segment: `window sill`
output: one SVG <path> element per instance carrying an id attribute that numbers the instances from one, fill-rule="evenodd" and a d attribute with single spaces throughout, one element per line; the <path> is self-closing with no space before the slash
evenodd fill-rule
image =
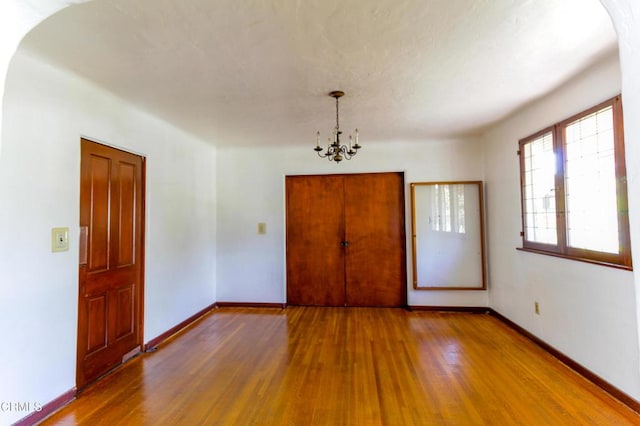
<path id="1" fill-rule="evenodd" d="M 526 252 L 544 255 L 561 258 L 569 260 L 577 261 L 618 269 L 632 271 L 634 267 L 630 266 L 624 265 L 607 262 L 600 261 L 584 258 L 577 257 L 556 253 L 533 249 L 520 247 L 517 247 L 516 250 Z"/>

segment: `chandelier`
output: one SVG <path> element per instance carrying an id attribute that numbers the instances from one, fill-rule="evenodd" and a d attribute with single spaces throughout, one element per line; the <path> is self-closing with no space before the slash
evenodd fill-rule
<path id="1" fill-rule="evenodd" d="M 326 151 L 320 145 L 320 131 L 317 132 L 317 145 L 314 149 L 320 158 L 328 158 L 329 161 L 334 161 L 338 163 L 344 159 L 349 160 L 357 154 L 358 150 L 362 148 L 358 143 L 358 128 L 355 129 L 355 145 L 351 135 L 349 135 L 349 145 L 341 145 L 340 136 L 342 133 L 339 128 L 339 98 L 345 95 L 343 91 L 331 91 L 328 96 L 335 98 L 336 106 L 336 124 L 333 133 L 333 142 L 331 142 L 331 138 L 328 138 Z"/>

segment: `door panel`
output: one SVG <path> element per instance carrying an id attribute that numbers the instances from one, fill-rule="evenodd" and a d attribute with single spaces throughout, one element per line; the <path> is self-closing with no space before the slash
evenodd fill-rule
<path id="1" fill-rule="evenodd" d="M 345 181 L 345 230 L 345 237 L 349 244 L 346 250 L 347 302 L 348 306 L 374 306 L 397 307 L 405 305 L 406 277 L 404 203 L 404 186 L 402 174 L 397 173 L 351 175 Z"/>
<path id="2" fill-rule="evenodd" d="M 109 253 L 109 225 L 110 217 L 109 204 L 110 198 L 111 162 L 109 158 L 101 157 L 97 155 L 93 155 L 89 157 L 90 164 L 89 175 L 89 182 L 82 182 L 84 189 L 89 191 L 88 197 L 89 207 L 89 228 L 90 233 L 89 240 L 89 273 L 101 271 L 108 269 Z"/>
<path id="3" fill-rule="evenodd" d="M 134 284 L 129 284 L 119 289 L 117 293 L 117 298 L 116 307 L 117 311 L 115 316 L 116 318 L 116 339 L 120 339 L 134 333 L 134 320 L 133 322 L 134 307 L 133 303 L 135 299 L 134 296 Z"/>
<path id="4" fill-rule="evenodd" d="M 107 298 L 106 294 L 99 294 L 87 299 L 88 316 L 87 341 L 87 347 L 86 351 L 88 355 L 92 354 L 101 349 L 107 348 Z"/>
<path id="5" fill-rule="evenodd" d="M 81 147 L 80 227 L 87 227 L 87 239 L 80 251 L 86 250 L 88 264 L 80 264 L 79 272 L 78 341 L 77 387 L 81 388 L 120 363 L 124 355 L 141 345 L 142 276 L 143 182 L 143 158 L 138 156 L 82 139 Z"/>
<path id="6" fill-rule="evenodd" d="M 287 243 L 287 303 L 300 305 L 345 306 L 344 252 L 340 244 L 344 235 L 343 212 L 344 205 L 343 188 L 343 178 L 339 176 L 295 176 L 286 178 Z"/>
<path id="7" fill-rule="evenodd" d="M 136 170 L 135 165 L 120 162 L 119 167 L 119 219 L 118 258 L 118 267 L 133 265 L 135 262 L 134 256 L 135 252 L 135 230 L 136 182 Z"/>

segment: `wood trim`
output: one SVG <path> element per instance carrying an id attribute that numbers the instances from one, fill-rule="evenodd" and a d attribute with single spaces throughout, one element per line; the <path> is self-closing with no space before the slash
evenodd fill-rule
<path id="1" fill-rule="evenodd" d="M 556 161 L 556 172 L 554 178 L 556 217 L 556 235 L 557 241 L 555 246 L 560 254 L 566 254 L 568 249 L 567 242 L 568 242 L 567 235 L 568 218 L 567 214 L 566 199 L 566 160 L 567 156 L 566 149 L 566 145 L 565 128 L 555 124 L 552 143 L 554 156 Z"/>
<path id="2" fill-rule="evenodd" d="M 241 308 L 272 308 L 285 309 L 288 305 L 285 303 L 275 303 L 253 302 L 217 302 L 215 307 L 224 308 L 228 307 Z"/>
<path id="3" fill-rule="evenodd" d="M 577 362 L 512 321 L 493 309 L 489 308 L 489 314 L 500 320 L 505 324 L 533 342 L 573 370 L 609 394 L 634 411 L 640 414 L 640 401 L 638 401 Z"/>
<path id="4" fill-rule="evenodd" d="M 147 160 L 145 156 L 140 155 L 141 161 L 142 184 L 141 191 L 141 219 L 140 252 L 140 287 L 138 301 L 138 310 L 139 314 L 138 323 L 138 343 L 140 348 L 144 348 L 144 329 L 145 305 L 145 288 L 146 266 L 146 227 L 147 219 L 146 215 L 147 211 L 146 207 L 147 191 Z"/>
<path id="5" fill-rule="evenodd" d="M 409 183 L 410 191 L 410 197 L 411 219 L 410 217 L 411 225 L 411 249 L 412 269 L 412 285 L 414 290 L 417 289 L 417 243 L 416 226 L 417 226 L 415 214 L 416 209 L 415 190 L 416 183 Z"/>
<path id="6" fill-rule="evenodd" d="M 525 175 L 525 146 L 539 138 L 551 135 L 552 139 L 552 149 L 555 155 L 557 151 L 557 141 L 558 137 L 555 125 L 551 125 L 523 139 L 519 140 L 518 144 L 520 187 L 521 223 L 521 236 L 523 248 L 543 251 L 551 253 L 560 253 L 560 248 L 558 244 L 549 244 L 531 241 L 526 239 L 526 218 L 525 220 L 526 211 L 525 207 L 526 203 L 524 189 L 526 180 Z M 556 204 L 556 211 L 559 212 L 561 208 L 557 205 L 558 193 L 556 192 L 555 196 Z M 556 214 L 556 230 L 559 226 L 559 218 Z M 555 182 L 555 189 L 557 190 L 558 184 L 557 176 Z"/>
<path id="7" fill-rule="evenodd" d="M 621 101 L 621 95 L 619 94 L 601 102 L 593 106 L 575 114 L 555 124 L 563 128 L 570 124 L 596 112 L 609 106 L 613 106 L 615 108 L 616 103 Z"/>
<path id="8" fill-rule="evenodd" d="M 39 411 L 35 411 L 13 424 L 13 426 L 28 426 L 36 424 L 40 422 L 49 416 L 74 400 L 76 396 L 76 388 L 73 388 L 47 403 L 43 405 Z"/>
<path id="9" fill-rule="evenodd" d="M 576 261 L 618 269 L 632 271 L 633 269 L 632 267 L 616 263 L 610 263 L 602 261 L 595 260 L 587 258 L 577 257 L 549 251 L 522 247 L 516 247 L 516 250 L 526 252 L 550 256 L 569 260 Z"/>
<path id="10" fill-rule="evenodd" d="M 147 342 L 144 346 L 144 352 L 151 352 L 157 349 L 157 346 L 189 327 L 205 316 L 217 307 L 216 303 L 213 303 L 171 328 L 165 332 Z"/>
<path id="11" fill-rule="evenodd" d="M 626 161 L 624 130 L 624 118 L 622 101 L 621 96 L 617 96 L 613 102 L 614 126 L 614 139 L 615 149 L 614 153 L 615 157 L 618 207 L 618 218 L 621 236 L 621 254 L 624 260 L 624 264 L 628 266 L 632 269 L 631 240 L 630 234 L 628 196 Z M 624 179 L 618 178 L 624 175 Z"/>
<path id="12" fill-rule="evenodd" d="M 490 313 L 491 309 L 489 307 L 469 306 L 470 307 L 462 306 L 435 306 L 413 305 L 408 305 L 406 310 L 413 311 L 420 311 L 443 312 L 455 312 L 472 313 L 485 314 Z"/>
<path id="13" fill-rule="evenodd" d="M 417 291 L 487 291 L 486 285 L 485 287 L 462 287 L 458 286 L 454 287 L 441 286 L 437 287 L 433 286 L 427 287 L 414 287 L 413 289 Z"/>
<path id="14" fill-rule="evenodd" d="M 484 194 L 485 190 L 483 181 L 478 181 L 479 199 L 479 212 L 480 228 L 481 260 L 482 282 L 482 289 L 486 291 L 487 289 L 487 251 L 486 236 L 485 231 L 486 227 L 485 216 L 485 196 Z"/>

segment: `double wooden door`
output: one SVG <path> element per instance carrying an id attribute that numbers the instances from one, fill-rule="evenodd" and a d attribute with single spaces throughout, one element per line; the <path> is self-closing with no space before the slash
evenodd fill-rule
<path id="1" fill-rule="evenodd" d="M 402 173 L 311 176 L 290 176 L 286 178 L 287 304 L 298 305 L 341 306 L 374 306 L 397 307 L 406 305 L 406 250 L 404 208 L 404 181 Z"/>
<path id="2" fill-rule="evenodd" d="M 79 389 L 122 362 L 126 355 L 140 350 L 142 340 L 141 325 L 143 269 L 143 223 L 144 165 L 142 157 L 83 139 L 81 139 L 80 225 L 81 235 L 79 278 L 77 371 L 77 385 Z"/>

